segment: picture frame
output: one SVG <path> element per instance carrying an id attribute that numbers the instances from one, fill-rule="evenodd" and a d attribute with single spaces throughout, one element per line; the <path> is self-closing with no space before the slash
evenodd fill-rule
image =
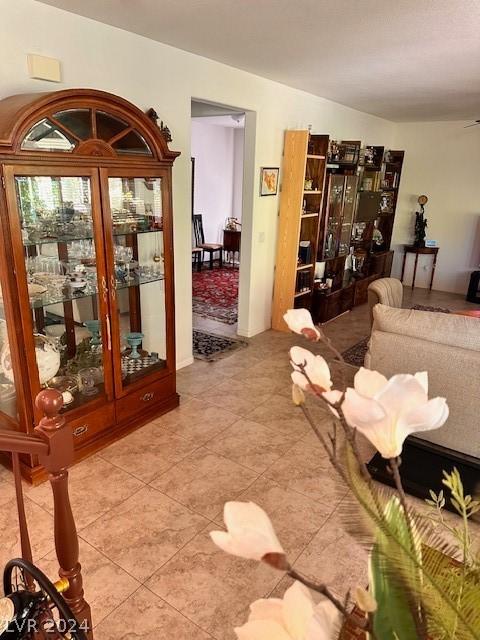
<path id="1" fill-rule="evenodd" d="M 274 196 L 278 194 L 278 189 L 279 167 L 261 167 L 260 172 L 260 196 Z"/>

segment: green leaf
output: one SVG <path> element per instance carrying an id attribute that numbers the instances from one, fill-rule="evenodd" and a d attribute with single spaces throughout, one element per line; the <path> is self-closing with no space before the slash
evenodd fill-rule
<path id="1" fill-rule="evenodd" d="M 417 640 L 418 636 L 416 630 L 415 622 L 404 590 L 391 578 L 392 572 L 385 566 L 388 562 L 380 552 L 377 543 L 371 551 L 369 566 L 370 572 L 370 587 L 378 607 L 373 618 L 373 630 L 375 638 L 379 640 Z"/>
<path id="2" fill-rule="evenodd" d="M 370 578 L 372 591 L 378 605 L 378 609 L 374 616 L 373 629 L 375 636 L 380 640 L 417 640 L 418 634 L 412 609 L 415 605 L 415 599 L 409 596 L 409 590 L 403 582 L 389 559 L 389 548 L 392 544 L 390 537 L 379 531 L 377 535 L 377 541 L 373 548 L 370 558 Z M 398 499 L 394 495 L 385 506 L 384 513 L 386 521 L 391 531 L 409 547 L 412 554 L 421 562 L 421 550 L 412 541 L 404 512 Z"/>

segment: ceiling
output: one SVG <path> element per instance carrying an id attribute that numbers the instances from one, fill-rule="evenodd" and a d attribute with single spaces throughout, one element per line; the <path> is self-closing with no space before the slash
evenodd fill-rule
<path id="1" fill-rule="evenodd" d="M 192 116 L 192 120 L 206 124 L 227 128 L 240 129 L 244 129 L 245 124 L 245 120 L 244 115 L 236 114 L 238 115 L 233 115 L 207 116 Z"/>
<path id="2" fill-rule="evenodd" d="M 480 0 L 55 0 L 40 0 L 46 3 L 257 74 L 381 117 L 396 121 L 465 120 L 480 118 Z"/>

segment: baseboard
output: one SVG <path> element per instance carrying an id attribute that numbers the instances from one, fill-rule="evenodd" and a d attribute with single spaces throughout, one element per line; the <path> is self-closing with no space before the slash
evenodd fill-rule
<path id="1" fill-rule="evenodd" d="M 176 369 L 177 371 L 190 365 L 193 364 L 194 360 L 193 356 L 189 356 L 191 357 L 185 359 L 181 361 L 176 363 Z"/>
<path id="2" fill-rule="evenodd" d="M 480 497 L 480 459 L 460 453 L 432 443 L 412 438 L 405 442 L 402 454 L 402 461 L 400 472 L 405 491 L 413 496 L 423 499 L 428 498 L 430 489 L 438 494 L 442 488 L 445 492 L 448 498 L 448 493 L 442 483 L 443 471 L 451 472 L 456 466 L 461 476 L 465 492 L 477 498 Z M 367 466 L 373 478 L 390 486 L 395 486 L 388 468 L 388 462 L 377 453 L 370 461 Z M 456 513 L 447 499 L 446 508 Z"/>
<path id="3" fill-rule="evenodd" d="M 243 337 L 250 338 L 269 330 L 271 330 L 270 329 L 269 325 L 268 327 L 260 327 L 256 329 L 245 329 L 238 327 L 237 332 L 238 335 Z"/>

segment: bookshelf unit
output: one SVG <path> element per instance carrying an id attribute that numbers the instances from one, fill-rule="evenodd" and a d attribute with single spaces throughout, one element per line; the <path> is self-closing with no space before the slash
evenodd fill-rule
<path id="1" fill-rule="evenodd" d="M 289 309 L 295 307 L 311 308 L 314 283 L 315 263 L 316 259 L 323 202 L 329 135 L 311 134 L 306 130 L 287 130 L 285 134 L 279 219 L 272 315 L 272 329 L 288 331 L 282 315 Z"/>

